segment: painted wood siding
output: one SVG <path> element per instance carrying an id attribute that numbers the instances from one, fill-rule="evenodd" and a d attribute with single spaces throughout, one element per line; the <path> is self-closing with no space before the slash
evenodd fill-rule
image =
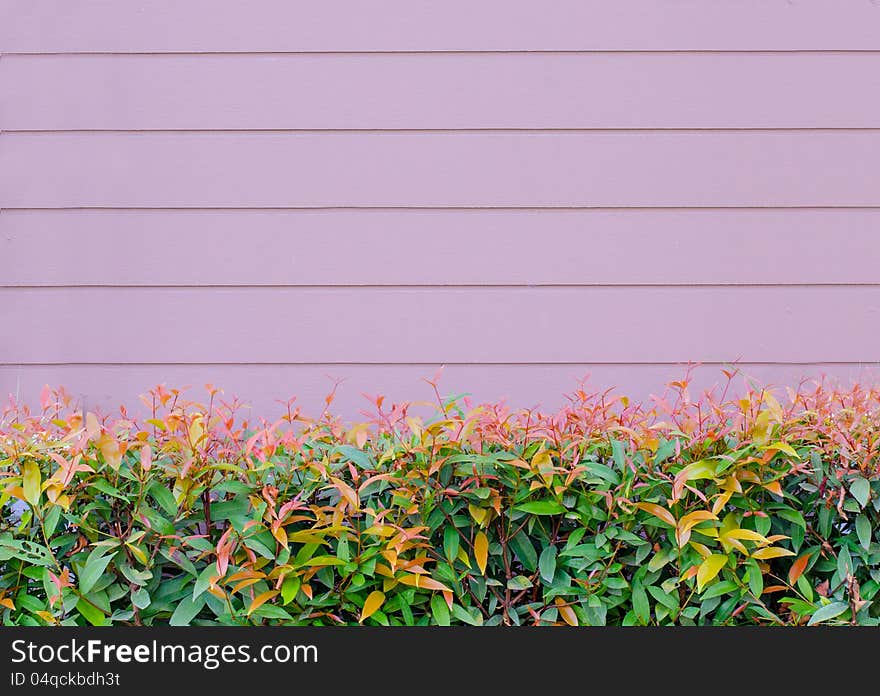
<path id="1" fill-rule="evenodd" d="M 642 397 L 682 374 L 687 360 L 707 363 L 696 375 L 701 387 L 718 380 L 720 366 L 735 361 L 758 379 L 792 385 L 803 376 L 873 377 L 880 351 L 880 7 L 866 0 L 558 0 L 323 2 L 11 0 L 0 5 L 0 392 L 32 396 L 43 383 L 65 384 L 89 403 L 116 403 L 163 381 L 176 385 L 214 383 L 253 400 L 262 412 L 294 393 L 311 410 L 339 378 L 341 410 L 354 416 L 366 391 L 404 400 L 429 397 L 424 378 L 445 363 L 444 390 L 552 407 L 588 373 L 595 388 L 615 386 Z"/>

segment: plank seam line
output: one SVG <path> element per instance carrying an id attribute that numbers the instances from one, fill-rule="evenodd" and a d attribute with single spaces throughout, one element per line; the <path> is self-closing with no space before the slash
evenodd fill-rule
<path id="1" fill-rule="evenodd" d="M 2 284 L 0 290 L 14 291 L 19 290 L 35 291 L 56 290 L 256 290 L 264 291 L 283 290 L 335 291 L 360 290 L 388 291 L 393 290 L 507 290 L 576 289 L 678 289 L 686 288 L 703 289 L 795 288 L 799 289 L 816 288 L 880 288 L 880 281 L 828 282 L 768 282 L 764 283 L 756 282 L 741 283 L 732 282 L 719 282 L 660 283 L 656 282 L 636 283 L 556 283 L 552 282 L 492 283 L 392 283 L 382 284 L 372 283 L 304 284 L 263 284 L 245 283 L 237 284 L 197 283 L 141 284 L 88 283 L 39 285 L 27 284 L 16 285 Z"/>
<path id="2" fill-rule="evenodd" d="M 307 366 L 311 367 L 330 366 L 400 367 L 411 366 L 501 366 L 653 366 L 722 366 L 737 367 L 760 366 L 875 366 L 880 367 L 880 362 L 855 360 L 849 361 L 822 360 L 810 361 L 686 361 L 587 361 L 583 362 L 563 361 L 447 361 L 437 360 L 431 361 L 389 362 L 353 361 L 296 362 L 262 361 L 220 361 L 114 362 L 110 361 L 98 362 L 61 361 L 57 362 L 18 362 L 0 361 L 0 368 L 39 367 L 133 367 L 204 366 L 208 367 L 237 366 Z"/>
<path id="3" fill-rule="evenodd" d="M 420 211 L 709 211 L 818 210 L 846 210 L 857 211 L 880 210 L 880 205 L 818 205 L 814 204 L 794 205 L 670 205 L 666 206 L 650 205 L 584 205 L 580 206 L 564 205 L 483 206 L 467 205 L 409 205 L 399 206 L 378 204 L 369 206 L 359 205 L 264 206 L 208 206 L 204 205 L 178 206 L 155 205 L 151 206 L 3 206 L 4 211 L 23 212 L 95 211 L 134 212 L 220 212 L 225 211 L 256 212 L 313 211 L 380 211 L 391 212 Z"/>
<path id="4" fill-rule="evenodd" d="M 804 48 L 782 49 L 704 49 L 432 49 L 427 49 L 325 50 L 155 50 L 53 51 L 10 51 L 3 54 L 12 57 L 44 57 L 61 56 L 66 57 L 89 56 L 239 56 L 362 55 L 547 55 L 593 55 L 639 54 L 656 55 L 677 54 L 694 55 L 743 54 L 766 55 L 815 54 L 821 55 L 880 54 L 880 48 L 864 49 L 838 48 L 810 49 Z"/>

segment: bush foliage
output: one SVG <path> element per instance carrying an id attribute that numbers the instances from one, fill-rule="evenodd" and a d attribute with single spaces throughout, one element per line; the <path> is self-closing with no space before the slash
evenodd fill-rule
<path id="1" fill-rule="evenodd" d="M 873 601 L 880 587 L 878 440 L 880 390 L 808 384 L 782 395 L 752 387 L 741 397 L 710 394 L 691 400 L 686 379 L 648 405 L 580 389 L 559 412 L 517 411 L 493 403 L 474 407 L 465 399 L 439 400 L 432 413 L 375 399 L 373 420 L 349 426 L 325 413 L 312 421 L 291 406 L 277 423 L 243 421 L 237 402 L 225 403 L 212 387 L 201 404 L 160 386 L 145 398 L 149 419 L 80 413 L 64 391 L 43 390 L 39 413 L 12 403 L 0 421 L 0 609 L 4 625 L 219 624 L 543 625 L 878 624 L 880 606 Z"/>

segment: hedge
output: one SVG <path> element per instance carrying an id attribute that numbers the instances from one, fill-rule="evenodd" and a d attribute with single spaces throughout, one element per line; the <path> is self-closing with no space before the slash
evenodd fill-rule
<path id="1" fill-rule="evenodd" d="M 161 386 L 146 396 L 148 418 L 140 420 L 122 410 L 113 417 L 80 413 L 65 390 L 43 390 L 40 411 L 11 403 L 0 420 L 0 608 L 4 625 L 294 624 L 299 625 L 731 625 L 878 624 L 880 577 L 878 438 L 880 390 L 861 385 L 845 389 L 818 382 L 781 394 L 754 387 L 734 399 L 713 393 L 691 399 L 684 380 L 662 399 L 640 404 L 605 393 L 576 392 L 560 411 L 515 410 L 500 404 L 471 405 L 466 399 L 439 400 L 434 409 L 375 401 L 375 418 L 350 425 L 326 413 L 309 420 L 291 406 L 278 422 L 248 421 L 212 387 L 200 404 Z"/>

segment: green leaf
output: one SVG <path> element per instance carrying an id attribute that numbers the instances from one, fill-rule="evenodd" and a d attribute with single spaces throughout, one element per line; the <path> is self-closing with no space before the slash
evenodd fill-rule
<path id="1" fill-rule="evenodd" d="M 641 583 L 637 581 L 632 585 L 632 598 L 633 608 L 636 615 L 642 624 L 647 624 L 650 620 L 650 605 L 647 594 Z"/>
<path id="2" fill-rule="evenodd" d="M 194 585 L 192 598 L 196 599 L 209 588 L 212 578 L 217 576 L 216 564 L 210 563 L 204 568 L 198 576 Z"/>
<path id="3" fill-rule="evenodd" d="M 443 539 L 443 546 L 446 557 L 452 564 L 455 560 L 459 551 L 460 540 L 459 533 L 456 527 L 450 524 L 444 528 Z"/>
<path id="4" fill-rule="evenodd" d="M 865 514 L 860 514 L 856 519 L 856 529 L 858 538 L 861 545 L 865 550 L 868 550 L 870 546 L 872 538 L 872 533 L 870 521 Z"/>
<path id="5" fill-rule="evenodd" d="M 560 504 L 553 500 L 545 500 L 541 501 L 531 501 L 514 506 L 515 510 L 537 515 L 550 515 L 561 514 L 565 512 L 565 508 Z"/>
<path id="6" fill-rule="evenodd" d="M 659 603 L 664 606 L 673 613 L 678 612 L 679 608 L 679 600 L 673 593 L 665 591 L 659 587 L 652 585 L 647 588 L 648 593 Z"/>
<path id="7" fill-rule="evenodd" d="M 806 529 L 806 521 L 801 513 L 791 508 L 783 508 L 776 511 L 775 514 L 781 518 L 800 526 L 802 529 Z"/>
<path id="8" fill-rule="evenodd" d="M 506 588 L 517 591 L 526 590 L 533 586 L 531 581 L 526 577 L 522 575 L 517 575 L 508 580 Z"/>
<path id="9" fill-rule="evenodd" d="M 748 564 L 748 580 L 749 588 L 752 594 L 756 599 L 760 599 L 763 592 L 764 585 L 763 576 L 759 567 L 756 561 L 750 560 Z"/>
<path id="10" fill-rule="evenodd" d="M 617 469 L 621 471 L 625 470 L 626 466 L 625 447 L 623 442 L 612 438 L 611 442 L 612 456 Z"/>
<path id="11" fill-rule="evenodd" d="M 43 522 L 43 529 L 47 538 L 52 537 L 54 534 L 61 516 L 61 507 L 55 504 L 46 515 Z"/>
<path id="12" fill-rule="evenodd" d="M 151 601 L 150 594 L 146 589 L 141 587 L 134 591 L 131 596 L 132 604 L 139 609 L 145 609 L 150 605 Z"/>
<path id="13" fill-rule="evenodd" d="M 861 477 L 856 477 L 851 481 L 849 489 L 851 494 L 858 502 L 861 507 L 864 508 L 870 497 L 870 485 L 868 481 Z"/>
<path id="14" fill-rule="evenodd" d="M 92 550 L 81 570 L 78 577 L 78 585 L 79 589 L 82 594 L 88 594 L 100 578 L 108 565 L 116 554 L 115 552 L 104 555 L 106 549 L 98 547 Z"/>
<path id="15" fill-rule="evenodd" d="M 267 603 L 262 605 L 253 612 L 251 616 L 256 616 L 265 618 L 290 621 L 294 618 L 284 608 L 271 604 Z"/>
<path id="16" fill-rule="evenodd" d="M 842 545 L 838 553 L 837 566 L 838 574 L 842 580 L 848 578 L 848 576 L 852 574 L 853 568 L 852 556 L 851 555 L 849 549 L 846 545 Z"/>
<path id="17" fill-rule="evenodd" d="M 733 581 L 727 580 L 723 580 L 710 585 L 701 596 L 703 601 L 737 591 L 738 587 Z"/>
<path id="18" fill-rule="evenodd" d="M 850 608 L 848 604 L 844 602 L 834 602 L 818 609 L 811 617 L 808 623 L 809 626 L 836 618 L 845 612 Z"/>
<path id="19" fill-rule="evenodd" d="M 0 560 L 7 560 L 10 558 L 16 558 L 31 564 L 46 566 L 50 566 L 55 565 L 51 554 L 46 547 L 26 539 L 20 540 L 14 540 L 10 536 L 4 535 L 0 540 Z"/>
<path id="20" fill-rule="evenodd" d="M 149 494 L 162 509 L 169 515 L 173 517 L 177 516 L 177 504 L 171 491 L 156 481 L 149 487 Z"/>
<path id="21" fill-rule="evenodd" d="M 301 580 L 300 576 L 292 575 L 288 575 L 282 584 L 281 592 L 282 600 L 285 605 L 290 603 L 296 596 L 301 586 Z"/>
<path id="22" fill-rule="evenodd" d="M 534 572 L 537 568 L 538 555 L 529 537 L 523 529 L 517 534 L 511 538 L 509 542 L 511 547 L 519 560 L 526 569 L 530 572 Z"/>
<path id="23" fill-rule="evenodd" d="M 476 607 L 469 610 L 457 604 L 453 604 L 452 609 L 453 616 L 466 624 L 474 626 L 481 626 L 483 623 L 483 618 L 478 609 Z"/>
<path id="24" fill-rule="evenodd" d="M 375 469 L 376 464 L 367 452 L 358 449 L 349 445 L 338 445 L 331 452 L 343 455 L 343 460 L 348 460 L 353 462 L 362 469 L 370 470 Z"/>
<path id="25" fill-rule="evenodd" d="M 112 497 L 115 497 L 122 500 L 128 501 L 128 498 L 118 489 L 110 484 L 106 479 L 98 479 L 88 483 L 88 488 L 93 488 Z"/>
<path id="26" fill-rule="evenodd" d="M 177 605 L 172 615 L 169 620 L 169 625 L 174 626 L 185 626 L 189 625 L 203 607 L 206 601 L 205 595 L 202 595 L 198 598 L 194 600 L 190 595 L 186 595 Z"/>
<path id="27" fill-rule="evenodd" d="M 431 606 L 432 614 L 437 625 L 442 626 L 450 626 L 450 612 L 446 602 L 440 595 L 434 594 L 431 600 Z"/>
<path id="28" fill-rule="evenodd" d="M 82 617 L 94 626 L 102 626 L 105 622 L 105 614 L 99 609 L 81 598 L 76 604 L 76 608 Z"/>
<path id="29" fill-rule="evenodd" d="M 552 583 L 556 570 L 557 560 L 557 548 L 553 545 L 548 545 L 543 550 L 540 556 L 538 565 L 541 577 L 546 583 Z"/>

